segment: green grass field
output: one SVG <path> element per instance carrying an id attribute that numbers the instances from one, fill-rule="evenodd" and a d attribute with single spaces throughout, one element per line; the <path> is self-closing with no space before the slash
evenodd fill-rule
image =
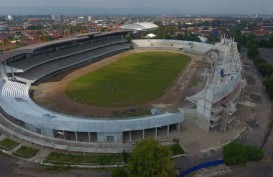
<path id="1" fill-rule="evenodd" d="M 171 52 L 143 52 L 132 54 L 97 70 L 84 75 L 69 83 L 66 89 L 66 94 L 72 99 L 89 105 L 105 107 L 115 107 L 130 106 L 151 101 L 163 95 L 165 91 L 176 78 L 178 75 L 185 67 L 190 60 L 190 57 L 182 54 Z"/>
<path id="2" fill-rule="evenodd" d="M 123 162 L 123 155 L 121 154 L 100 154 L 84 155 L 66 154 L 55 152 L 51 152 L 47 157 L 44 162 L 46 162 L 56 164 L 85 164 L 90 163 L 99 164 L 103 165 L 108 164 L 120 163 Z"/>
<path id="3" fill-rule="evenodd" d="M 8 138 L 3 139 L 5 140 L 0 141 L 0 148 L 2 148 L 6 150 L 10 150 L 17 146 L 19 143 L 16 142 Z"/>
<path id="4" fill-rule="evenodd" d="M 16 156 L 27 158 L 29 158 L 35 155 L 39 150 L 31 147 L 23 146 L 15 152 L 13 154 Z"/>

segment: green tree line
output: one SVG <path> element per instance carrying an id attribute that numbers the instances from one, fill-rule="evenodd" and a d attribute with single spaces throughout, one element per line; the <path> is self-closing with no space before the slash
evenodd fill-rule
<path id="1" fill-rule="evenodd" d="M 264 47 L 264 46 L 272 47 L 273 47 L 273 43 L 271 44 L 273 41 L 273 36 L 271 35 L 269 40 L 259 41 L 258 41 L 256 36 L 252 34 L 250 35 L 242 35 L 241 33 L 241 29 L 238 27 L 232 30 L 232 34 L 235 39 L 238 43 L 238 47 L 239 51 L 242 45 L 243 46 L 247 49 L 247 53 L 248 57 L 252 59 L 257 69 L 261 74 L 264 78 L 264 79 L 263 83 L 267 90 L 267 92 L 270 98 L 273 99 L 273 66 L 266 61 L 266 60 L 262 58 L 259 51 L 259 47 Z"/>

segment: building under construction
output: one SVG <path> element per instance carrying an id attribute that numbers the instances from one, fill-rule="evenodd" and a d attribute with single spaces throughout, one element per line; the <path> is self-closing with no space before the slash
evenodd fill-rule
<path id="1" fill-rule="evenodd" d="M 242 79 L 242 67 L 239 53 L 237 49 L 237 43 L 232 40 L 224 38 L 218 43 L 206 54 L 209 56 L 209 68 L 206 68 L 203 74 L 201 75 L 205 77 L 206 84 L 204 88 L 199 92 L 192 96 L 185 98 L 189 101 L 195 104 L 196 108 L 192 112 L 194 118 L 192 119 L 197 126 L 208 131 L 213 128 L 218 127 L 221 131 L 225 131 L 230 123 L 237 117 L 233 115 L 237 110 L 236 106 L 241 94 L 245 87 L 246 81 Z"/>

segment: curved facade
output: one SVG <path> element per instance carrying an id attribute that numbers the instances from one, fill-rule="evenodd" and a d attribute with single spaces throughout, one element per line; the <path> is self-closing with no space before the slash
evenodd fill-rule
<path id="1" fill-rule="evenodd" d="M 214 45 L 188 41 L 166 40 L 133 40 L 132 44 L 128 44 L 124 37 L 129 31 L 124 32 L 120 32 L 101 34 L 90 34 L 86 36 L 79 36 L 75 38 L 40 44 L 19 49 L 0 55 L 1 69 L 0 94 L 1 94 L 0 103 L 3 113 L 8 120 L 21 127 L 43 136 L 73 141 L 94 143 L 129 142 L 151 136 L 159 139 L 168 137 L 170 133 L 176 133 L 180 131 L 180 125 L 184 118 L 184 112 L 179 112 L 175 114 L 167 113 L 151 116 L 121 119 L 100 119 L 92 117 L 78 117 L 54 112 L 41 107 L 32 101 L 29 95 L 29 91 L 30 85 L 49 75 L 80 65 L 101 60 L 107 56 L 116 54 L 125 50 L 129 50 L 131 45 L 137 48 L 156 48 L 182 50 L 202 55 L 208 55 L 212 58 L 211 67 L 207 71 L 207 86 L 200 92 L 187 99 L 196 104 L 197 122 L 199 126 L 205 129 L 211 128 L 215 123 L 219 122 L 218 118 L 221 111 L 216 114 L 214 110 L 220 106 L 230 111 L 234 107 L 230 101 L 238 98 L 238 94 L 241 90 L 241 66 L 240 59 L 235 41 L 223 39 L 221 43 Z"/>
<path id="2" fill-rule="evenodd" d="M 167 137 L 172 132 L 176 133 L 180 128 L 180 124 L 184 119 L 183 111 L 175 114 L 167 113 L 152 116 L 115 119 L 105 119 L 90 117 L 80 117 L 62 114 L 45 109 L 33 102 L 29 95 L 29 89 L 32 84 L 49 75 L 86 63 L 95 62 L 104 58 L 109 55 L 113 55 L 119 52 L 130 49 L 130 44 L 124 39 L 124 35 L 129 32 L 99 34 L 90 34 L 90 36 L 82 36 L 72 39 L 63 39 L 63 40 L 30 46 L 9 52 L 0 56 L 1 63 L 1 80 L 0 87 L 1 95 L 0 104 L 4 114 L 7 119 L 23 128 L 42 135 L 67 140 L 76 141 L 105 143 L 116 142 L 129 142 L 149 136 L 157 138 Z"/>

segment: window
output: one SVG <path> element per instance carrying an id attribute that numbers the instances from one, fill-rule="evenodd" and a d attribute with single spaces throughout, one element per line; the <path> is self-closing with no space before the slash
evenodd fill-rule
<path id="1" fill-rule="evenodd" d="M 114 142 L 114 136 L 106 136 L 106 141 L 109 142 Z"/>
<path id="2" fill-rule="evenodd" d="M 42 130 L 40 128 L 36 128 L 37 133 L 42 134 Z"/>

